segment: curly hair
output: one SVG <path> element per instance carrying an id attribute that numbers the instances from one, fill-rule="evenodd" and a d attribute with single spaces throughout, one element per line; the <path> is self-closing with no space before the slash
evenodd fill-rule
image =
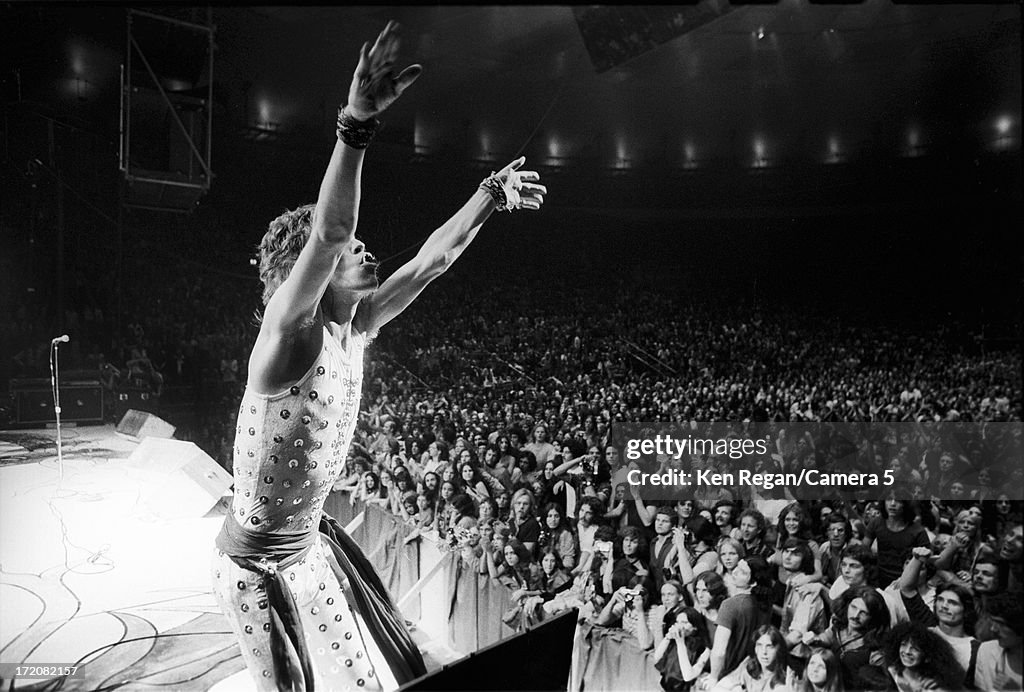
<path id="1" fill-rule="evenodd" d="M 965 673 L 957 661 L 953 649 L 945 639 L 921 623 L 912 621 L 899 624 L 891 630 L 885 640 L 883 652 L 887 665 L 893 667 L 900 675 L 906 669 L 900 657 L 900 648 L 906 641 L 911 643 L 920 651 L 921 662 L 914 671 L 919 675 L 934 680 L 941 689 L 958 689 L 963 686 Z"/>
<path id="2" fill-rule="evenodd" d="M 264 286 L 262 297 L 263 304 L 267 305 L 273 295 L 290 273 L 302 249 L 309 238 L 315 204 L 306 204 L 294 210 L 285 212 L 272 221 L 258 246 L 259 260 L 259 277 Z"/>
<path id="3" fill-rule="evenodd" d="M 635 540 L 638 544 L 637 549 L 634 555 L 643 558 L 647 552 L 647 541 L 642 531 L 636 527 L 632 526 L 628 526 L 620 530 L 616 542 L 616 554 L 622 555 L 622 543 L 624 539 L 629 538 Z"/>
<path id="4" fill-rule="evenodd" d="M 793 502 L 786 506 L 779 514 L 777 526 L 777 548 L 781 548 L 786 539 L 790 537 L 785 527 L 785 519 L 791 513 L 796 514 L 800 523 L 798 531 L 793 537 L 799 538 L 805 541 L 812 541 L 812 528 L 810 516 L 805 508 L 798 502 Z"/>

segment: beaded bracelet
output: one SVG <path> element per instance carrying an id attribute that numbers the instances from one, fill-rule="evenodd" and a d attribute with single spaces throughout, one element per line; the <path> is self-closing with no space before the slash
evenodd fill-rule
<path id="1" fill-rule="evenodd" d="M 357 120 L 346 111 L 344 106 L 340 106 L 338 110 L 336 136 L 350 147 L 357 149 L 365 149 L 381 126 L 381 122 L 375 118 L 364 121 Z"/>
<path id="2" fill-rule="evenodd" d="M 508 204 L 508 201 L 504 187 L 497 177 L 493 174 L 486 178 L 480 183 L 479 187 L 490 194 L 498 211 L 507 211 L 511 212 L 514 208 Z"/>

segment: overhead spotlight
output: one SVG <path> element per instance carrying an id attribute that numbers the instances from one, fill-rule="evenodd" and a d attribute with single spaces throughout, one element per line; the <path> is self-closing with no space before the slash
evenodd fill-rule
<path id="1" fill-rule="evenodd" d="M 839 163 L 842 159 L 841 146 L 838 137 L 835 135 L 831 135 L 828 144 L 829 152 L 826 161 L 829 163 Z"/>

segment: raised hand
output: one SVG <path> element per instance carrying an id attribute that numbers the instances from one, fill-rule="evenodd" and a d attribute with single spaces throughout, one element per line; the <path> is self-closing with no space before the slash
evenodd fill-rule
<path id="1" fill-rule="evenodd" d="M 394 21 L 389 21 L 372 46 L 368 42 L 363 44 L 348 95 L 347 108 L 351 116 L 357 120 L 369 120 L 387 109 L 422 73 L 422 66 L 417 64 L 411 65 L 396 75 L 394 71 L 394 65 L 400 45 L 398 33 L 399 25 Z"/>
<path id="2" fill-rule="evenodd" d="M 518 169 L 525 163 L 525 157 L 520 157 L 509 164 L 493 175 L 501 184 L 508 202 L 507 209 L 523 209 L 538 210 L 542 204 L 544 196 L 547 191 L 545 186 L 538 183 L 540 177 L 536 171 L 522 171 Z"/>

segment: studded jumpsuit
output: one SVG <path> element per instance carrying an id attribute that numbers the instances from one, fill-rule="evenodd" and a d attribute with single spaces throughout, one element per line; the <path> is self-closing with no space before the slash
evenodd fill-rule
<path id="1" fill-rule="evenodd" d="M 234 452 L 234 495 L 231 516 L 247 531 L 272 533 L 317 531 L 323 504 L 340 473 L 356 421 L 360 398 L 365 335 L 352 332 L 345 350 L 338 337 L 325 327 L 323 348 L 306 374 L 290 389 L 272 396 L 245 390 L 239 411 Z M 325 557 L 326 547 L 317 539 L 301 559 L 280 571 L 296 600 L 318 689 L 388 689 L 397 687 L 381 654 L 360 616 L 346 598 L 347 583 L 340 583 Z M 271 616 L 261 575 L 237 565 L 226 553 L 216 549 L 213 564 L 214 593 L 240 643 L 245 663 L 259 690 L 277 690 L 271 653 Z"/>

